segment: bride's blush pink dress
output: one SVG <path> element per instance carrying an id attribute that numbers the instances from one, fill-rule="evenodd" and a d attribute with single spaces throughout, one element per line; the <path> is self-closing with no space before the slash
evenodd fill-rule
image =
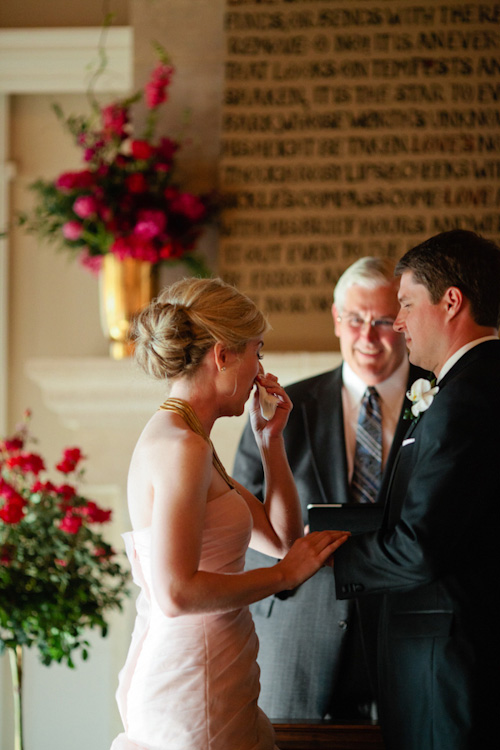
<path id="1" fill-rule="evenodd" d="M 142 589 L 137 600 L 137 616 L 128 657 L 119 677 L 117 699 L 125 731 L 114 740 L 111 750 L 274 750 L 273 727 L 257 705 L 259 690 L 259 669 L 256 661 L 258 642 L 251 616 L 247 606 L 221 614 L 190 615 L 168 618 L 160 610 L 151 588 L 151 529 L 138 530 L 124 535 L 135 583 Z M 207 503 L 200 569 L 223 574 L 243 572 L 245 553 L 248 546 L 252 525 L 251 514 L 243 498 L 233 489 Z"/>

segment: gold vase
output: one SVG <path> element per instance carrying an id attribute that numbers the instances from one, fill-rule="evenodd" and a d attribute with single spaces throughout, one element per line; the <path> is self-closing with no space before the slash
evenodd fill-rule
<path id="1" fill-rule="evenodd" d="M 110 253 L 103 256 L 103 263 L 99 281 L 101 322 L 104 333 L 110 342 L 110 354 L 113 359 L 124 359 L 133 353 L 133 343 L 128 340 L 130 325 L 135 315 L 152 300 L 155 290 L 153 266 L 150 262 L 129 258 L 120 260 Z"/>

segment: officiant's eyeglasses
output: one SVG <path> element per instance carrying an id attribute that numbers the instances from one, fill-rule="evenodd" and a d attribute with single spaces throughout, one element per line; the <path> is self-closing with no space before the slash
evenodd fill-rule
<path id="1" fill-rule="evenodd" d="M 356 331 L 361 329 L 365 324 L 381 333 L 388 332 L 393 330 L 394 320 L 393 318 L 385 318 L 375 319 L 369 318 L 365 319 L 356 314 L 347 313 L 343 316 L 338 316 L 336 321 L 340 323 L 343 322 L 350 328 Z"/>

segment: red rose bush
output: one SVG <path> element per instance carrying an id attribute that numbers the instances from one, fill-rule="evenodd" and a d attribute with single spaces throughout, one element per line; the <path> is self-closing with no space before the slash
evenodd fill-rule
<path id="1" fill-rule="evenodd" d="M 196 241 L 214 212 L 214 201 L 208 196 L 199 196 L 182 189 L 175 178 L 175 159 L 180 143 L 167 137 L 154 138 L 160 106 L 168 101 L 168 90 L 175 70 L 161 50 L 161 57 L 145 87 L 144 94 L 147 116 L 144 133 L 134 138 L 131 120 L 131 108 L 142 96 L 141 92 L 127 99 L 101 107 L 93 98 L 93 118 L 65 116 L 58 105 L 53 108 L 81 150 L 84 166 L 81 170 L 64 172 L 52 181 L 40 179 L 30 186 L 38 198 L 33 213 L 20 215 L 20 223 L 28 231 L 69 250 L 85 267 L 94 272 L 100 271 L 103 255 L 111 253 L 120 259 L 130 257 L 148 261 L 154 264 L 184 262 L 196 275 L 210 275 L 203 260 L 194 250 Z"/>
<path id="2" fill-rule="evenodd" d="M 58 484 L 44 478 L 46 468 L 44 459 L 38 454 L 29 450 L 30 437 L 27 424 L 27 419 L 12 438 L 0 440 L 0 652 L 20 646 L 37 646 L 43 663 L 66 661 L 69 666 L 73 666 L 72 651 L 79 650 L 83 659 L 87 658 L 89 645 L 83 634 L 87 628 L 99 628 L 103 636 L 107 633 L 106 612 L 111 609 L 121 609 L 129 574 L 120 564 L 112 547 L 103 537 L 100 528 L 111 520 L 111 511 L 100 507 L 95 501 L 86 499 L 78 490 L 76 482 L 83 477 L 82 462 L 86 459 L 78 447 L 67 448 L 56 467 L 62 478 Z"/>

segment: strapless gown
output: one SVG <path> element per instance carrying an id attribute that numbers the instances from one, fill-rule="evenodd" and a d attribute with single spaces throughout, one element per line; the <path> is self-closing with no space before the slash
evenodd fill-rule
<path id="1" fill-rule="evenodd" d="M 141 589 L 137 601 L 137 615 L 127 660 L 120 673 L 117 700 L 125 731 L 114 740 L 111 750 L 271 750 L 275 749 L 273 727 L 257 705 L 259 691 L 259 669 L 256 661 L 258 643 L 249 609 L 244 607 L 221 614 L 187 615 L 169 619 L 162 613 L 154 596 L 151 584 L 151 529 L 147 528 L 124 535 L 134 581 Z M 243 571 L 245 553 L 248 546 L 252 525 L 251 514 L 245 502 L 234 489 L 207 503 L 200 570 L 229 574 Z"/>

